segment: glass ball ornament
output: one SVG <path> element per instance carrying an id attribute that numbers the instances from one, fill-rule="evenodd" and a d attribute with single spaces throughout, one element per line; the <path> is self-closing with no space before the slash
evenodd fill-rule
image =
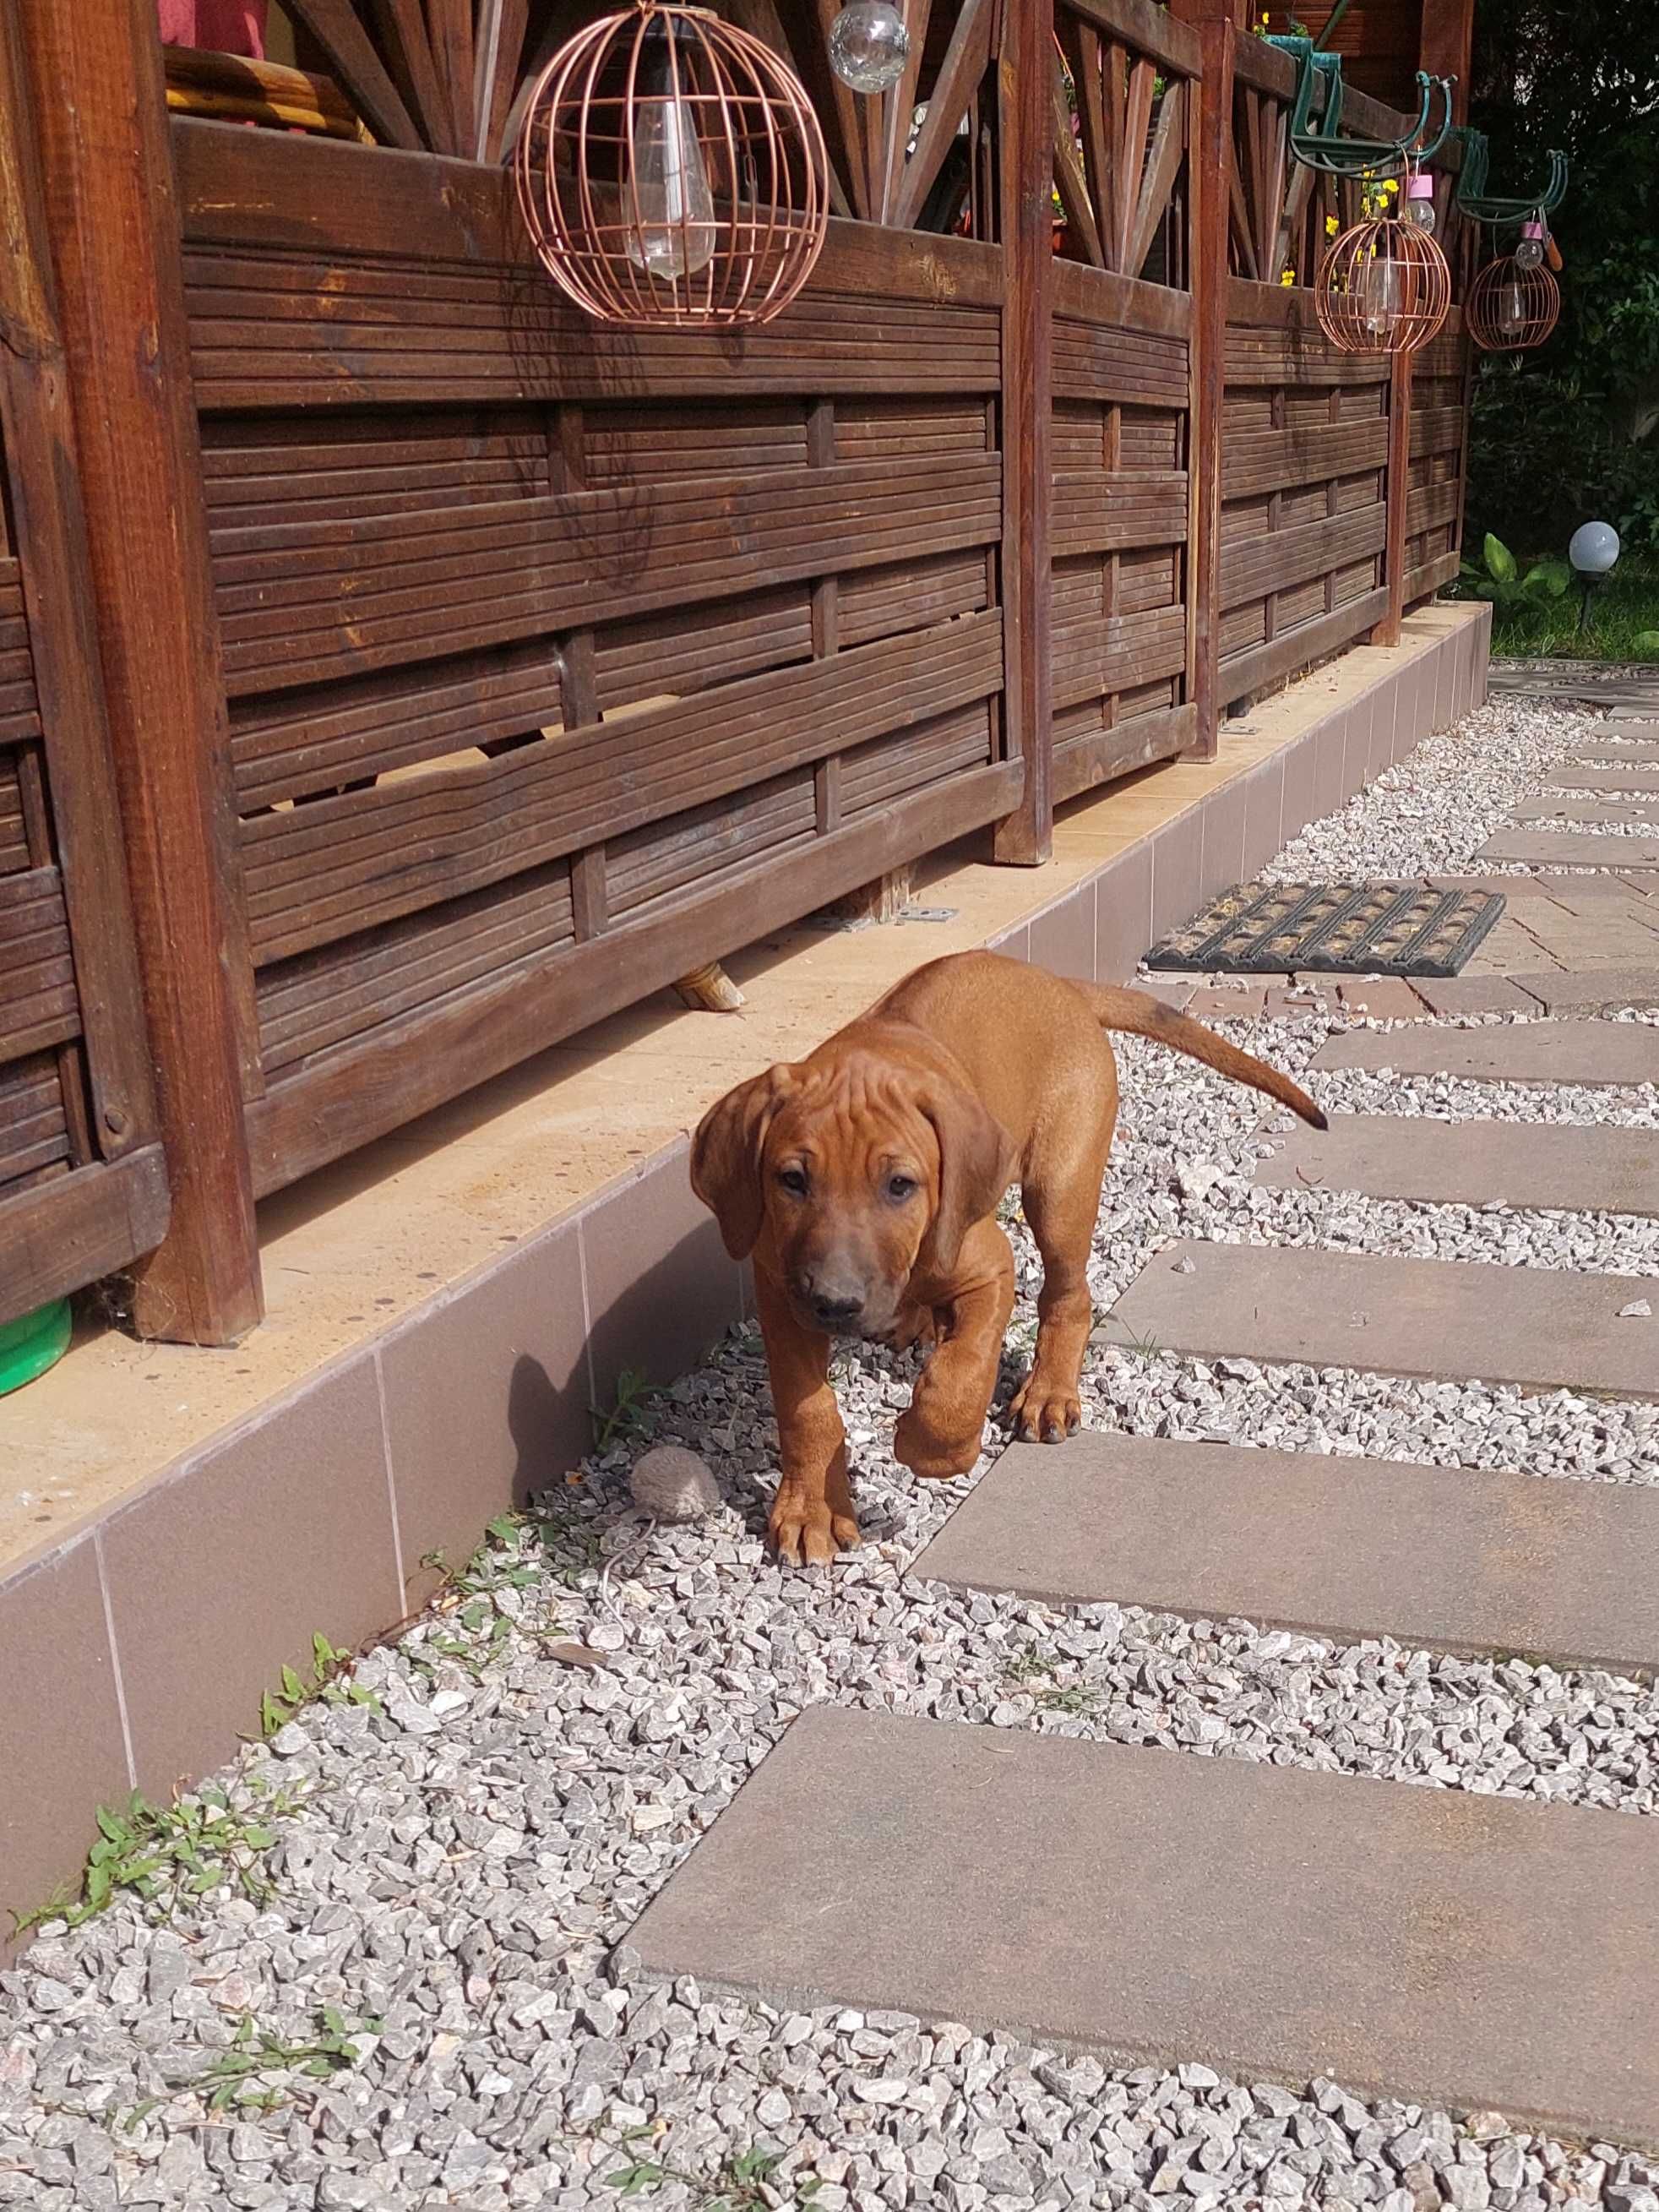
<path id="1" fill-rule="evenodd" d="M 828 42 L 830 59 L 836 75 L 858 94 L 882 94 L 896 83 L 903 73 L 911 49 L 910 34 L 893 0 L 852 0 L 840 11 L 830 27 Z"/>
<path id="2" fill-rule="evenodd" d="M 1620 542 L 1618 532 L 1608 523 L 1591 520 L 1577 527 L 1569 544 L 1569 558 L 1573 569 L 1584 577 L 1599 577 L 1610 572 L 1620 556 Z"/>
<path id="3" fill-rule="evenodd" d="M 1534 218 L 1523 224 L 1521 240 L 1515 252 L 1515 261 L 1522 270 L 1529 270 L 1538 269 L 1544 261 L 1546 252 L 1547 231 L 1542 221 Z"/>

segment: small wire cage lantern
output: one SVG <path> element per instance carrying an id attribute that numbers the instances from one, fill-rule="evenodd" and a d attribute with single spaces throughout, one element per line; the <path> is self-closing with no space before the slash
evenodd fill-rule
<path id="1" fill-rule="evenodd" d="M 1527 267 L 1511 253 L 1493 260 L 1480 271 L 1470 288 L 1464 311 L 1466 326 L 1475 345 L 1486 352 L 1529 349 L 1542 345 L 1555 329 L 1560 309 L 1560 291 L 1553 274 L 1545 266 Z"/>
<path id="2" fill-rule="evenodd" d="M 1446 319 L 1451 302 L 1451 274 L 1438 241 L 1414 223 L 1382 216 L 1354 225 L 1334 240 L 1322 261 L 1315 289 L 1316 312 L 1325 335 L 1343 352 L 1400 355 L 1417 352 L 1437 334 Z"/>
<path id="3" fill-rule="evenodd" d="M 781 312 L 805 283 L 827 236 L 829 171 L 823 132 L 803 87 L 772 49 L 704 9 L 642 0 L 637 6 L 590 24 L 555 54 L 533 87 L 514 154 L 522 216 L 544 268 L 565 294 L 595 319 L 623 327 L 707 329 L 765 323 Z"/>

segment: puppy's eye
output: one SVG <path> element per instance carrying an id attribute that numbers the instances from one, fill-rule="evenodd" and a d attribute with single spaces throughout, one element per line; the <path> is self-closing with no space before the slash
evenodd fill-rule
<path id="1" fill-rule="evenodd" d="M 902 1175 L 895 1175 L 889 1177 L 886 1186 L 886 1194 L 890 1200 L 896 1203 L 905 1202 L 915 1194 L 918 1186 L 915 1178 Z"/>
<path id="2" fill-rule="evenodd" d="M 798 1167 L 787 1167 L 780 1170 L 777 1176 L 778 1185 L 791 1195 L 803 1198 L 807 1194 L 808 1184 L 805 1170 Z"/>

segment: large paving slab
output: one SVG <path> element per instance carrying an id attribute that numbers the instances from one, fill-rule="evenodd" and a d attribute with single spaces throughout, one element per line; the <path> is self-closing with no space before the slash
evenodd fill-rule
<path id="1" fill-rule="evenodd" d="M 1648 733 L 1649 726 L 1625 724 L 1587 738 L 1576 744 L 1565 758 L 1570 764 L 1606 763 L 1620 767 L 1642 766 L 1659 768 L 1659 742 L 1655 742 Z"/>
<path id="2" fill-rule="evenodd" d="M 1372 1196 L 1480 1206 L 1492 1201 L 1516 1206 L 1659 1216 L 1659 1130 L 1476 1120 L 1455 1121 L 1413 1115 L 1338 1114 L 1324 1133 L 1298 1124 L 1272 1158 L 1259 1164 L 1255 1181 L 1267 1187 L 1358 1192 Z"/>
<path id="3" fill-rule="evenodd" d="M 630 1937 L 649 1970 L 758 1994 L 788 2007 L 832 2002 L 963 2022 L 1140 2064 L 1201 2061 L 1249 2079 L 1333 2076 L 1355 2091 L 1462 2109 L 1496 2109 L 1519 2124 L 1644 2147 L 1659 2141 L 1659 2038 L 1651 2030 L 1659 1957 L 1659 1823 L 1644 1818 L 1212 1758 L 819 1706 L 800 1716 L 642 1917 Z"/>
<path id="4" fill-rule="evenodd" d="M 1571 763 L 1549 771 L 1548 785 L 1557 790 L 1573 792 L 1645 793 L 1650 788 L 1659 797 L 1659 754 L 1650 763 L 1637 762 L 1627 767 L 1619 765 L 1593 766 Z"/>
<path id="5" fill-rule="evenodd" d="M 1638 1278 L 1192 1240 L 1157 1254 L 1124 1293 L 1097 1334 L 1105 1342 L 1197 1354 L 1358 1369 L 1398 1376 L 1506 1382 L 1537 1389 L 1568 1388 L 1589 1393 L 1659 1396 L 1659 1283 Z M 1620 1319 L 1620 1308 L 1642 1301 L 1655 1306 L 1656 1314 Z"/>
<path id="6" fill-rule="evenodd" d="M 1630 836 L 1516 828 L 1500 830 L 1478 849 L 1475 859 L 1547 868 L 1647 868 L 1659 866 L 1659 836 Z"/>
<path id="7" fill-rule="evenodd" d="M 1632 826 L 1638 830 L 1659 829 L 1659 789 L 1651 800 L 1582 799 L 1566 795 L 1542 796 L 1522 800 L 1514 806 L 1511 820 L 1528 823 L 1563 821 Z"/>
<path id="8" fill-rule="evenodd" d="M 1404 1075 L 1442 1075 L 1498 1082 L 1620 1087 L 1659 1083 L 1659 1028 L 1643 1024 L 1587 1021 L 1539 1021 L 1454 1030 L 1424 1024 L 1391 1031 L 1353 1030 L 1329 1038 L 1314 1058 L 1313 1068 L 1389 1070 Z"/>
<path id="9" fill-rule="evenodd" d="M 1017 1445 L 1008 1449 L 921 1554 L 912 1571 L 955 1587 L 1009 1593 L 1050 1602 L 1114 1601 L 1207 1619 L 1236 1617 L 1345 1641 L 1388 1635 L 1419 1647 L 1472 1654 L 1519 1651 L 1551 1661 L 1648 1675 L 1659 1667 L 1659 1489 L 1498 1472 L 1249 1449 L 1223 1444 L 1084 1432 L 1061 1446 Z"/>
<path id="10" fill-rule="evenodd" d="M 1659 963 L 1633 967 L 1613 965 L 1572 969 L 1532 969 L 1511 973 L 1511 980 L 1547 1013 L 1585 1016 L 1613 1012 L 1624 1008 L 1649 1009 L 1659 1005 Z M 1659 957 L 1659 937 L 1644 949 Z"/>

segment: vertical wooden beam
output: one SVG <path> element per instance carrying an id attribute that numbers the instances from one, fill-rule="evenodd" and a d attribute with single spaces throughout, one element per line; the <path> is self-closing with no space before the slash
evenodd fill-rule
<path id="1" fill-rule="evenodd" d="M 1052 504 L 1052 231 L 1050 212 L 1054 174 L 1053 0 L 1022 0 L 1004 8 L 998 62 L 1000 229 L 1005 286 L 1002 326 L 1003 589 L 1006 715 L 1010 749 L 1023 757 L 1026 775 L 1021 805 L 994 830 L 993 857 L 1005 864 L 1032 866 L 1046 860 L 1051 852 L 1053 823 L 1050 542 Z"/>
<path id="2" fill-rule="evenodd" d="M 1389 592 L 1388 611 L 1370 632 L 1370 643 L 1391 647 L 1400 642 L 1405 604 L 1407 506 L 1409 496 L 1413 365 L 1411 354 L 1395 356 L 1390 372 L 1384 580 Z"/>
<path id="3" fill-rule="evenodd" d="M 141 1334 L 179 1341 L 230 1344 L 258 1322 L 263 1309 L 230 966 L 234 821 L 228 800 L 228 739 L 184 299 L 179 223 L 167 143 L 162 70 L 154 0 L 32 0 L 20 22 L 42 161 L 104 678 L 172 1201 L 168 1236 L 138 1272 L 132 1310 Z"/>
<path id="4" fill-rule="evenodd" d="M 1419 65 L 1428 73 L 1455 79 L 1452 112 L 1455 124 L 1467 122 L 1472 58 L 1474 0 L 1423 0 Z"/>
<path id="5" fill-rule="evenodd" d="M 1197 27 L 1201 45 L 1202 74 L 1194 105 L 1188 165 L 1189 249 L 1193 302 L 1188 446 L 1189 520 L 1188 573 L 1188 696 L 1198 710 L 1194 757 L 1214 757 L 1218 749 L 1220 717 L 1220 571 L 1223 435 L 1232 173 L 1237 0 L 1176 0 L 1171 12 Z"/>

